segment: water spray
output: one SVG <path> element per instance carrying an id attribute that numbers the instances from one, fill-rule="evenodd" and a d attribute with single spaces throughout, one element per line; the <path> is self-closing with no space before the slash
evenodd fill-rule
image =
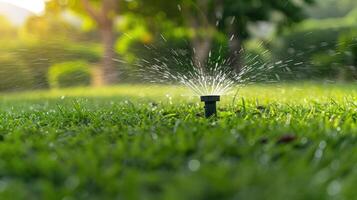
<path id="1" fill-rule="evenodd" d="M 280 69 L 292 71 L 286 67 L 292 60 L 270 63 L 261 61 L 260 57 L 254 54 L 245 55 L 247 60 L 239 71 L 233 70 L 232 69 L 234 59 L 229 58 L 225 59 L 220 55 L 217 59 L 211 51 L 209 52 L 208 57 L 203 66 L 200 63 L 198 67 L 191 56 L 185 51 L 171 49 L 168 56 L 156 58 L 149 60 L 142 59 L 142 62 L 136 64 L 139 68 L 139 76 L 152 83 L 165 83 L 178 84 L 188 87 L 193 93 L 193 95 L 201 97 L 201 101 L 205 103 L 205 117 L 209 118 L 213 116 L 217 116 L 217 103 L 222 95 L 226 95 L 235 90 L 243 87 L 249 84 L 259 82 L 272 82 L 279 81 L 279 77 L 276 73 L 276 69 Z M 218 55 L 224 54 L 220 48 Z M 150 46 L 147 50 L 153 50 Z M 263 54 L 268 53 L 266 50 Z M 237 98 L 235 96 L 233 100 Z"/>
<path id="2" fill-rule="evenodd" d="M 217 114 L 217 109 L 216 105 L 217 101 L 220 101 L 220 96 L 218 95 L 209 95 L 207 96 L 201 96 L 201 101 L 205 103 L 205 117 L 207 118 L 218 115 Z"/>

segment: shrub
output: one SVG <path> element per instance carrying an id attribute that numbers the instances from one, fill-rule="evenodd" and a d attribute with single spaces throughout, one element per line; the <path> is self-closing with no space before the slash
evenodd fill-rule
<path id="1" fill-rule="evenodd" d="M 352 29 L 350 27 L 328 28 L 321 27 L 314 29 L 309 29 L 303 28 L 300 30 L 296 30 L 280 37 L 277 42 L 273 43 L 271 48 L 273 53 L 274 60 L 279 61 L 289 61 L 288 67 L 296 72 L 296 77 L 303 78 L 328 78 L 335 71 L 328 72 L 329 69 L 333 69 L 327 66 L 315 65 L 315 63 L 326 64 L 328 59 L 326 56 L 333 57 L 336 53 L 336 47 L 341 33 Z M 304 63 L 301 65 L 297 65 L 297 63 Z"/>
<path id="2" fill-rule="evenodd" d="M 354 37 L 348 36 L 341 36 L 341 34 L 355 30 L 357 24 L 356 15 L 357 11 L 352 11 L 347 17 L 318 20 L 306 20 L 294 27 L 284 34 L 279 36 L 277 39 L 278 42 L 273 43 L 272 48 L 274 59 L 281 61 L 291 60 L 289 67 L 296 71 L 304 78 L 336 78 L 341 79 L 344 75 L 350 73 L 345 71 L 354 72 L 353 67 L 355 64 L 346 65 L 346 62 L 340 54 L 345 51 L 340 48 L 336 49 L 336 46 L 344 46 L 345 43 L 352 44 L 353 42 L 347 42 L 342 40 L 349 40 Z M 303 63 L 303 65 L 293 65 L 297 63 Z M 348 52 L 353 52 L 353 49 L 349 49 Z"/>
<path id="3" fill-rule="evenodd" d="M 23 63 L 18 61 L 17 58 L 10 54 L 0 54 L 0 91 L 10 91 L 21 90 L 30 89 L 35 86 L 33 84 L 33 79 L 31 74 L 28 69 Z"/>
<path id="4" fill-rule="evenodd" d="M 357 80 L 357 45 L 356 47 L 357 41 L 357 31 L 347 31 L 347 32 L 340 34 L 338 41 L 338 47 L 333 55 L 323 54 L 318 54 L 313 56 L 313 64 L 323 73 L 329 77 L 344 81 Z"/>
<path id="5" fill-rule="evenodd" d="M 352 31 L 341 34 L 341 35 L 339 38 L 339 48 L 338 50 L 344 55 L 344 62 L 348 65 L 350 65 L 357 66 L 357 31 L 354 30 Z"/>
<path id="6" fill-rule="evenodd" d="M 332 79 L 334 79 L 338 78 L 338 74 L 341 73 L 342 68 L 341 65 L 339 57 L 335 55 L 331 55 L 322 53 L 318 53 L 318 54 L 313 55 L 311 59 L 313 66 L 314 66 L 315 74 L 318 74 L 320 78 L 321 77 Z"/>
<path id="7" fill-rule="evenodd" d="M 342 68 L 343 69 L 341 77 L 345 80 L 356 80 L 357 78 L 357 31 L 353 30 L 342 34 L 339 38 L 339 45 L 337 51 L 339 52 L 338 56 L 340 57 Z"/>
<path id="8" fill-rule="evenodd" d="M 48 74 L 48 78 L 50 86 L 53 88 L 62 88 L 71 87 L 82 86 L 86 86 L 90 85 L 91 81 L 91 73 L 90 68 L 87 62 L 83 61 L 70 61 L 72 62 L 67 62 L 56 64 L 50 67 Z"/>
<path id="9" fill-rule="evenodd" d="M 34 77 L 35 85 L 38 88 L 48 88 L 48 73 L 49 67 L 57 63 L 65 62 L 75 60 L 84 60 L 91 63 L 95 63 L 99 62 L 101 56 L 100 49 L 95 45 L 82 43 L 78 44 L 73 44 L 69 42 L 59 42 L 45 42 L 30 44 L 32 43 L 26 43 L 20 42 L 13 44 L 5 49 L 1 49 L 2 51 L 7 52 L 12 52 L 17 58 L 27 65 Z"/>

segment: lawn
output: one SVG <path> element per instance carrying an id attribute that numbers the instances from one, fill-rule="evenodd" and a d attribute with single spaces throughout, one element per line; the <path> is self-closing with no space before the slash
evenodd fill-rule
<path id="1" fill-rule="evenodd" d="M 357 194 L 355 187 L 357 180 L 357 85 L 304 83 L 300 84 L 256 85 L 241 89 L 237 96 L 224 96 L 219 104 L 219 117 L 210 119 L 203 118 L 203 109 L 198 97 L 194 97 L 184 88 L 169 86 L 135 86 L 125 85 L 116 87 L 91 89 L 87 88 L 2 94 L 0 100 L 0 199 L 165 199 L 171 200 L 196 199 L 270 199 L 278 200 L 295 199 L 355 199 Z"/>

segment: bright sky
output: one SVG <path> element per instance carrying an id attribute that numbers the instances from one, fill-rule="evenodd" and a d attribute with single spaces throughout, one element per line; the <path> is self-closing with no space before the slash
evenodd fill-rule
<path id="1" fill-rule="evenodd" d="M 45 0 L 0 0 L 0 2 L 5 2 L 10 3 L 15 5 L 26 9 L 31 11 L 35 13 L 39 13 L 43 11 L 44 9 L 45 4 Z"/>

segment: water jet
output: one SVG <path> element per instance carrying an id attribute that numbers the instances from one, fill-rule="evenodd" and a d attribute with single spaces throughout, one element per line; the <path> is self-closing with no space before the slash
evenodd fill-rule
<path id="1" fill-rule="evenodd" d="M 201 101 L 205 103 L 205 117 L 207 118 L 218 115 L 217 114 L 217 110 L 216 105 L 217 101 L 220 101 L 220 96 L 218 95 L 208 95 L 206 96 L 201 96 Z"/>

